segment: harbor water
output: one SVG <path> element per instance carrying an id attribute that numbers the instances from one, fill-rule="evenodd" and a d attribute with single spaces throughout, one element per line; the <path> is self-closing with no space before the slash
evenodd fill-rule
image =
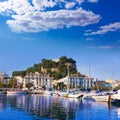
<path id="1" fill-rule="evenodd" d="M 71 98 L 63 98 L 51 96 L 44 96 L 36 94 L 32 95 L 28 94 L 29 95 L 0 95 L 0 120 L 120 120 L 120 107 L 118 106 L 109 105 L 105 102 L 100 102 L 80 100 Z"/>

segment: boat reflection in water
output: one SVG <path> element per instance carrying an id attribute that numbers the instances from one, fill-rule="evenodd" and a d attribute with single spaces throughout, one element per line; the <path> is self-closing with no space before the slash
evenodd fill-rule
<path id="1" fill-rule="evenodd" d="M 0 98 L 0 119 L 3 120 L 46 120 L 114 120 L 119 120 L 119 107 L 111 106 L 113 105 L 107 106 L 109 105 L 105 102 L 98 102 L 86 100 L 81 101 L 77 99 L 69 98 L 63 98 L 51 96 L 44 96 L 36 94 L 28 94 L 24 95 L 19 94 L 17 95 L 1 95 Z"/>
<path id="2" fill-rule="evenodd" d="M 60 120 L 73 119 L 75 118 L 76 112 L 78 108 L 80 103 L 82 103 L 79 100 L 75 99 L 63 98 L 48 96 L 35 95 L 31 95 L 27 94 L 29 95 L 7 95 L 6 98 L 5 97 L 4 101 L 6 100 L 6 102 L 7 106 L 11 106 L 9 107 L 13 109 L 19 109 L 17 110 L 22 111 L 26 113 L 31 116 L 37 116 L 39 118 L 56 119 Z"/>

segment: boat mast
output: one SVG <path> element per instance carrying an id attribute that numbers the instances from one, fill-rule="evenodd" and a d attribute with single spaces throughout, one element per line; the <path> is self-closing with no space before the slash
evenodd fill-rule
<path id="1" fill-rule="evenodd" d="M 78 68 L 77 70 L 77 77 L 75 83 L 75 92 L 77 90 L 77 86 L 78 78 Z"/>
<path id="2" fill-rule="evenodd" d="M 114 85 L 114 63 L 112 61 L 112 66 L 113 70 L 111 79 L 112 81 L 112 91 L 113 91 L 115 86 Z"/>
<path id="3" fill-rule="evenodd" d="M 70 77 L 69 72 L 69 66 L 70 64 L 68 62 L 67 67 L 68 78 L 67 83 L 67 92 L 69 95 L 69 75 Z"/>
<path id="4" fill-rule="evenodd" d="M 89 59 L 89 70 L 88 81 L 87 90 L 89 86 L 90 88 L 89 81 L 90 83 L 91 71 L 91 67 L 90 60 L 90 56 Z"/>
<path id="5" fill-rule="evenodd" d="M 89 59 L 89 73 L 88 78 L 89 76 L 89 82 L 90 84 L 91 72 L 91 65 L 90 56 Z M 98 84 L 97 80 L 93 83 L 96 85 L 98 92 L 99 90 Z M 88 85 L 88 87 L 90 87 L 89 83 Z"/>
<path id="6" fill-rule="evenodd" d="M 89 80 L 91 76 L 91 69 L 90 60 L 90 56 L 89 59 Z"/>

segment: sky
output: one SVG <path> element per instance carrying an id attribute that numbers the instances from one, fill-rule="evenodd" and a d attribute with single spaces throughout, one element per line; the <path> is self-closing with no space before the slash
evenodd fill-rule
<path id="1" fill-rule="evenodd" d="M 73 58 L 76 62 L 78 71 L 82 74 L 89 75 L 98 79 L 99 80 L 104 80 L 109 79 L 112 77 L 115 79 L 120 80 L 120 12 L 120 0 L 0 0 L 0 72 L 7 72 L 10 76 L 13 71 L 25 70 L 35 64 L 40 63 L 42 58 L 49 59 L 57 59 L 61 57 L 61 56 L 65 56 L 69 58 Z"/>

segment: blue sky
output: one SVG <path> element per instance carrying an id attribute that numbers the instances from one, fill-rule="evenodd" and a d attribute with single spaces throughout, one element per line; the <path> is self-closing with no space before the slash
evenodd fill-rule
<path id="1" fill-rule="evenodd" d="M 120 13 L 119 15 L 120 7 L 120 0 L 0 0 L 0 56 L 0 72 L 7 72 L 10 76 L 13 71 L 19 70 L 23 70 L 34 65 L 36 63 L 40 63 L 42 58 L 51 59 L 57 59 L 62 56 L 66 56 L 74 59 L 77 63 L 78 70 L 83 74 L 89 75 L 89 61 L 90 59 L 91 72 L 91 76 L 92 76 L 100 80 L 104 80 L 108 79 L 112 77 L 112 73 L 114 72 L 114 79 L 120 80 L 120 18 Z"/>

